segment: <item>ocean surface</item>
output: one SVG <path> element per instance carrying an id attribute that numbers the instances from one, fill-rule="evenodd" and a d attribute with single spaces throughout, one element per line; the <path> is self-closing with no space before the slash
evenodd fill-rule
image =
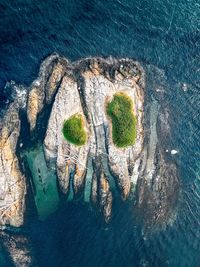
<path id="1" fill-rule="evenodd" d="M 0 109 L 5 108 L 10 96 L 4 88 L 7 81 L 13 80 L 18 83 L 28 86 L 37 76 L 40 64 L 44 58 L 53 52 L 57 52 L 72 60 L 87 56 L 108 56 L 136 58 L 147 69 L 147 82 L 149 75 L 148 71 L 152 66 L 156 70 L 157 79 L 163 80 L 168 92 L 167 103 L 172 111 L 171 121 L 173 133 L 172 147 L 178 151 L 174 158 L 180 169 L 181 191 L 176 217 L 171 224 L 148 235 L 142 234 L 140 227 L 136 222 L 130 204 L 115 203 L 113 219 L 110 224 L 106 225 L 88 207 L 87 203 L 75 203 L 71 202 L 60 208 L 44 222 L 34 219 L 28 223 L 28 232 L 40 267 L 138 267 L 200 267 L 200 0 L 75 0 L 0 0 Z M 11 264 L 5 261 L 1 256 L 0 261 L 0 267 L 7 267 Z"/>

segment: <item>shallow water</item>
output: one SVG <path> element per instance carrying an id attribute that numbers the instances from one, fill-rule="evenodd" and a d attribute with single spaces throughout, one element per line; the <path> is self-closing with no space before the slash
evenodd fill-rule
<path id="1" fill-rule="evenodd" d="M 59 200 L 56 178 L 55 172 L 50 172 L 47 167 L 46 164 L 42 145 L 40 144 L 36 149 L 28 151 L 25 156 L 29 167 L 32 178 L 33 179 L 30 179 L 32 185 L 32 189 L 34 193 L 35 202 L 37 210 L 39 220 L 45 220 L 51 213 L 55 212 L 58 206 Z"/>
<path id="2" fill-rule="evenodd" d="M 41 60 L 54 51 L 62 54 L 72 60 L 91 55 L 137 58 L 146 67 L 148 87 L 150 98 L 154 88 L 167 90 L 166 104 L 173 110 L 171 121 L 173 132 L 173 137 L 169 149 L 176 149 L 179 153 L 173 157 L 180 167 L 180 173 L 182 193 L 179 202 L 178 212 L 174 222 L 166 228 L 146 237 L 141 234 L 140 227 L 136 223 L 130 204 L 115 203 L 113 221 L 106 227 L 87 205 L 82 203 L 70 203 L 66 206 L 62 207 L 45 222 L 40 222 L 33 219 L 29 226 L 29 231 L 40 266 L 79 266 L 87 267 L 114 266 L 181 267 L 200 267 L 200 128 L 199 124 L 200 116 L 199 108 L 200 104 L 200 6 L 199 0 L 156 0 L 152 1 L 148 0 L 100 0 L 40 1 L 22 0 L 8 1 L 0 0 L 0 93 L 1 107 L 5 107 L 5 103 L 8 96 L 3 90 L 5 83 L 10 80 L 27 85 L 36 77 Z M 0 256 L 0 266 L 9 266 Z"/>

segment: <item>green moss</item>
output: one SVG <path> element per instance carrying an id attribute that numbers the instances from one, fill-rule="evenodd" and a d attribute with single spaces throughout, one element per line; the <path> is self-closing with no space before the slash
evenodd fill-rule
<path id="1" fill-rule="evenodd" d="M 62 131 L 65 138 L 69 142 L 78 146 L 84 145 L 86 143 L 87 137 L 86 132 L 84 128 L 84 123 L 83 118 L 81 114 L 74 114 L 76 115 L 72 115 L 68 120 L 67 119 L 64 123 Z"/>
<path id="2" fill-rule="evenodd" d="M 110 118 L 111 118 L 112 122 L 112 136 L 114 144 L 118 147 L 126 147 L 134 144 L 136 140 L 136 126 L 137 122 L 136 118 L 133 113 L 133 104 L 131 98 L 127 95 L 123 93 L 119 93 L 115 94 L 113 99 L 107 106 L 107 113 Z"/>

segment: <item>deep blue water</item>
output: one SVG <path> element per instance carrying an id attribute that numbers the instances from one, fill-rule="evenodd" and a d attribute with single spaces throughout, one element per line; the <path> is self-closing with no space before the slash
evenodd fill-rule
<path id="1" fill-rule="evenodd" d="M 48 0 L 44 1 L 18 0 L 0 0 L 0 98 L 2 107 L 7 96 L 3 91 L 6 82 L 12 80 L 27 85 L 37 76 L 39 65 L 45 57 L 55 51 L 73 60 L 90 55 L 94 55 L 136 58 L 144 64 L 152 64 L 160 69 L 160 80 L 165 74 L 165 80 L 168 91 L 168 102 L 172 111 L 173 139 L 171 145 L 180 152 L 175 159 L 180 167 L 180 174 L 182 193 L 180 199 L 177 217 L 173 225 L 144 238 L 135 222 L 131 209 L 128 205 L 116 204 L 116 209 L 112 223 L 105 227 L 84 204 L 71 204 L 60 210 L 45 223 L 35 222 L 30 226 L 30 234 L 41 266 L 86 267 L 113 267 L 133 267 L 137 266 L 156 267 L 200 267 L 200 261 L 200 122 L 200 2 L 196 0 L 106 0 Z M 187 83 L 187 91 L 182 90 L 182 83 Z"/>

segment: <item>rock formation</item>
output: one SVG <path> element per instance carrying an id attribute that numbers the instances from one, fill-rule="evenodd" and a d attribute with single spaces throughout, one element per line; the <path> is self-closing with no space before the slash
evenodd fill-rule
<path id="1" fill-rule="evenodd" d="M 17 143 L 20 132 L 21 122 L 19 116 L 19 110 L 20 106 L 17 100 L 11 104 L 5 116 L 0 123 L 0 225 L 6 225 L 6 224 L 18 227 L 23 224 L 23 219 L 24 215 L 25 205 L 26 183 L 24 174 L 20 170 L 19 160 L 16 154 Z"/>
<path id="2" fill-rule="evenodd" d="M 27 114 L 28 120 L 30 124 L 30 129 L 32 130 L 35 128 L 38 116 L 46 104 L 50 104 L 58 88 L 67 65 L 67 60 L 63 58 L 60 58 L 55 55 L 51 57 L 46 59 L 43 63 L 40 69 L 39 77 L 32 84 L 29 90 L 27 106 Z"/>
<path id="3" fill-rule="evenodd" d="M 130 59 L 98 58 L 88 58 L 72 63 L 66 59 L 55 54 L 46 59 L 42 64 L 38 78 L 33 82 L 28 91 L 26 113 L 29 130 L 20 138 L 30 140 L 28 146 L 34 149 L 38 143 L 42 144 L 45 158 L 43 164 L 48 167 L 49 171 L 56 174 L 59 186 L 60 194 L 73 194 L 74 199 L 84 199 L 83 195 L 86 185 L 86 177 L 91 171 L 90 199 L 93 204 L 103 215 L 108 222 L 112 214 L 112 202 L 115 194 L 119 193 L 123 201 L 129 199 L 132 186 L 137 184 L 136 189 L 136 208 L 146 221 L 161 223 L 171 216 L 171 211 L 177 199 L 178 181 L 177 167 L 165 154 L 165 139 L 171 138 L 167 110 L 161 106 L 154 110 L 154 103 L 150 103 L 150 111 L 147 115 L 145 95 L 144 71 L 138 63 Z M 0 221 L 2 225 L 9 224 L 15 226 L 23 225 L 24 199 L 26 191 L 26 182 L 19 165 L 19 160 L 16 154 L 16 150 L 20 129 L 20 119 L 19 115 L 20 105 L 15 101 L 10 106 L 1 123 L 1 143 L 0 150 L 1 156 L 0 169 L 1 177 L 0 188 L 1 192 Z M 135 145 L 123 148 L 119 148 L 114 145 L 112 138 L 112 124 L 106 113 L 106 106 L 117 92 L 122 92 L 129 96 L 133 103 L 133 112 L 137 121 L 136 127 L 137 135 Z M 84 119 L 85 130 L 87 134 L 87 143 L 82 146 L 77 146 L 68 142 L 64 137 L 62 131 L 64 121 L 68 119 L 75 114 L 81 114 Z M 18 148 L 17 154 L 22 154 L 27 148 Z M 34 167 L 38 169 L 38 178 L 42 175 L 38 165 Z M 92 162 L 89 167 L 88 161 Z"/>
<path id="4" fill-rule="evenodd" d="M 129 195 L 131 183 L 131 173 L 135 160 L 140 154 L 142 149 L 144 133 L 143 124 L 143 109 L 144 95 L 143 72 L 140 66 L 136 63 L 130 60 L 121 60 L 117 61 L 110 59 L 107 60 L 95 58 L 96 59 L 88 59 L 79 61 L 71 67 L 71 72 L 64 75 L 54 102 L 51 112 L 44 141 L 44 147 L 46 158 L 48 162 L 56 162 L 57 173 L 61 189 L 65 194 L 68 190 L 70 177 L 72 177 L 74 190 L 75 195 L 84 185 L 84 181 L 87 170 L 87 160 L 89 156 L 95 161 L 100 160 L 99 164 L 93 164 L 93 176 L 98 180 L 97 193 L 100 206 L 106 206 L 102 208 L 107 218 L 111 216 L 111 196 L 106 199 L 101 195 L 111 195 L 109 181 L 114 176 L 121 195 L 123 199 L 127 199 Z M 137 139 L 135 145 L 127 148 L 120 149 L 115 146 L 112 141 L 112 130 L 111 124 L 106 113 L 106 104 L 113 96 L 117 92 L 125 92 L 133 101 L 134 107 L 133 111 L 137 119 Z M 77 113 L 82 114 L 85 118 L 85 123 L 88 134 L 88 140 L 84 147 L 77 147 L 67 142 L 64 138 L 62 132 L 63 122 L 72 115 Z M 101 171 L 97 168 L 101 165 Z M 93 196 L 96 193 L 92 192 Z"/>

